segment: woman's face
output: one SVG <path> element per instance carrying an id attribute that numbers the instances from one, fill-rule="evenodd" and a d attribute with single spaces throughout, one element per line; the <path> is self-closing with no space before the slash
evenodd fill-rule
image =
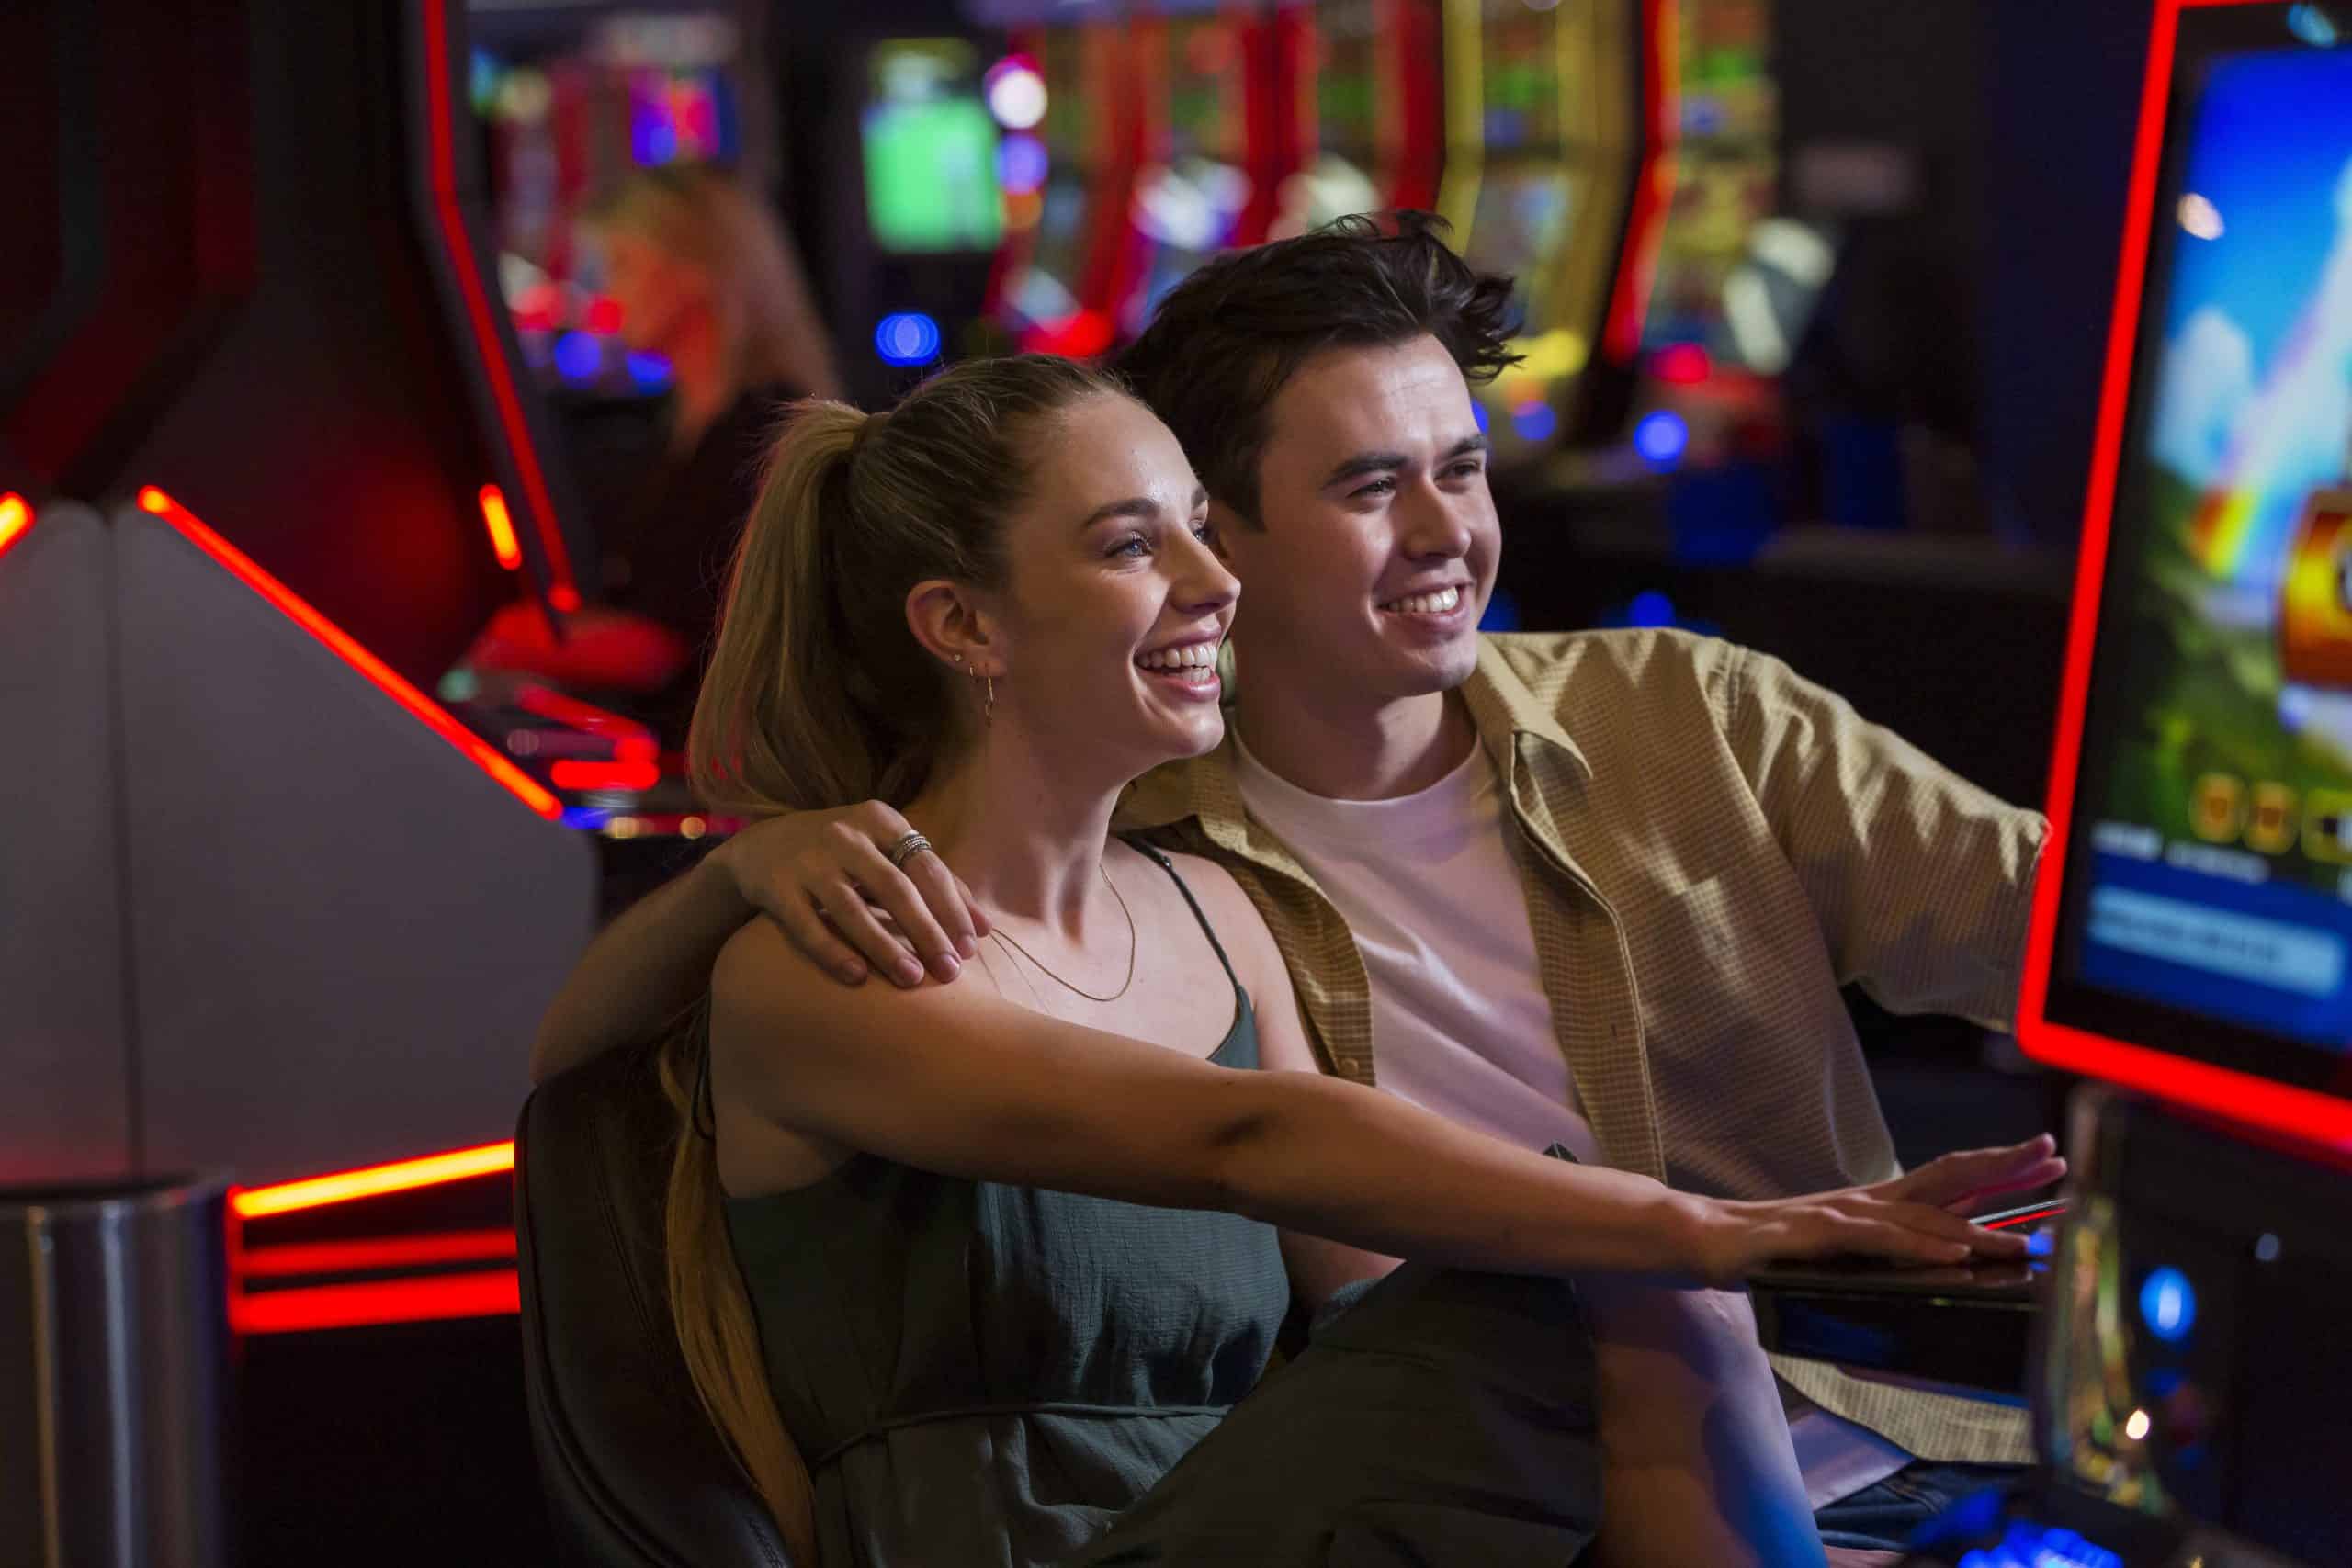
<path id="1" fill-rule="evenodd" d="M 620 334 L 630 351 L 666 354 L 672 351 L 683 321 L 702 303 L 707 289 L 702 272 L 642 236 L 625 229 L 613 229 L 600 236 L 608 292 L 622 309 Z"/>
<path id="2" fill-rule="evenodd" d="M 1123 782 L 1163 761 L 1212 750 L 1224 734 L 1216 657 L 1233 616 L 1239 586 L 1206 545 L 1206 498 L 1174 436 L 1156 416 L 1127 397 L 1103 394 L 1065 411 L 1035 434 L 1043 450 L 1028 501 L 1007 524 L 1008 583 L 990 606 L 1003 641 L 997 653 L 997 723 L 1012 716 L 1042 745 L 1063 751 L 1089 773 L 1099 758 Z"/>

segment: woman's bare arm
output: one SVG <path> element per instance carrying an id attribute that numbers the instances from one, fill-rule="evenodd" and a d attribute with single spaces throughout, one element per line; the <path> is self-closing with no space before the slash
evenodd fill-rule
<path id="1" fill-rule="evenodd" d="M 1736 1278 L 1771 1258 L 1858 1251 L 1931 1262 L 2017 1252 L 2017 1238 L 1976 1229 L 1924 1203 L 1898 1201 L 1868 1190 L 1772 1204 L 1740 1204 L 1680 1195 L 1640 1176 L 1566 1164 L 1511 1148 L 1370 1089 L 1304 1073 L 1229 1071 L 1191 1055 L 1041 1016 L 971 987 L 842 987 L 764 920 L 741 929 L 723 950 L 713 979 L 713 1079 L 729 1104 L 797 1133 L 946 1174 L 1045 1187 L 1164 1206 L 1227 1210 L 1381 1254 L 1518 1272 L 1628 1271 L 1687 1278 Z"/>
<path id="2" fill-rule="evenodd" d="M 1232 875 L 1216 863 L 1193 855 L 1172 856 L 1182 878 L 1197 899 L 1252 1001 L 1258 1033 L 1260 1064 L 1262 1070 L 1317 1074 L 1323 1070 L 1311 1046 L 1287 967 L 1265 923 Z M 1345 1285 L 1389 1273 L 1401 1260 L 1294 1230 L 1284 1230 L 1279 1238 L 1294 1292 L 1313 1312 Z"/>

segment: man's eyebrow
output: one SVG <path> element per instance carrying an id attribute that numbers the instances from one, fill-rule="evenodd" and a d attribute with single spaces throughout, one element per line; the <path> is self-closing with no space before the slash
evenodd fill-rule
<path id="1" fill-rule="evenodd" d="M 1325 488 L 1370 474 L 1402 469 L 1410 467 L 1410 458 L 1401 452 L 1366 451 L 1352 456 L 1335 466 L 1319 488 Z M 1453 443 L 1439 458 L 1440 467 L 1469 455 L 1487 451 L 1491 444 L 1484 434 L 1472 434 Z"/>
<path id="2" fill-rule="evenodd" d="M 1369 474 L 1394 470 L 1408 467 L 1409 458 L 1403 453 L 1381 451 L 1366 451 L 1358 453 L 1343 460 L 1333 468 L 1318 488 L 1324 488 Z"/>

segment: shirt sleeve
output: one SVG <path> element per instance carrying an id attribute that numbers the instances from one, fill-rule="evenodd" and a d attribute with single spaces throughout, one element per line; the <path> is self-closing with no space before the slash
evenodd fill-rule
<path id="1" fill-rule="evenodd" d="M 1727 671 L 1725 700 L 1728 738 L 1740 768 L 1816 913 L 1841 985 L 1857 983 L 1881 1005 L 1898 1013 L 1946 1013 L 2005 1031 L 2013 1026 L 2033 887 L 2049 825 L 2040 814 L 2010 806 L 1959 776 L 1883 727 L 1866 722 L 1838 695 L 1801 678 L 1776 658 L 1738 649 Z"/>

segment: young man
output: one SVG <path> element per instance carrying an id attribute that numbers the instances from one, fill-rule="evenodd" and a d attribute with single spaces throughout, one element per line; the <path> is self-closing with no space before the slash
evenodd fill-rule
<path id="1" fill-rule="evenodd" d="M 1125 825 L 1227 864 L 1260 908 L 1283 950 L 1324 1067 L 1534 1148 L 1550 1145 L 1709 1194 L 1758 1198 L 1875 1181 L 1895 1174 L 1894 1153 L 1839 989 L 1857 982 L 1887 1008 L 2008 1021 L 2044 822 L 1969 785 L 1770 658 L 1666 631 L 1481 637 L 1476 628 L 1495 581 L 1500 537 L 1466 380 L 1501 368 L 1507 280 L 1475 276 L 1419 218 L 1385 235 L 1364 220 L 1211 262 L 1171 293 L 1123 367 L 1184 446 L 1210 494 L 1219 551 L 1245 586 L 1234 638 L 1238 705 L 1222 749 L 1140 780 L 1124 807 Z M 889 865 L 906 824 L 882 804 L 762 823 L 607 931 L 550 1012 L 534 1056 L 539 1076 L 652 1031 L 702 989 L 718 947 L 758 908 L 853 984 L 870 960 L 899 983 L 953 976 L 985 921 L 934 855 Z M 1903 1515 L 1928 1513 L 1960 1465 L 2027 1460 L 2018 1412 L 1855 1380 L 1823 1365 L 1782 1362 L 1807 1488 L 1832 1545 L 1900 1540 Z"/>

